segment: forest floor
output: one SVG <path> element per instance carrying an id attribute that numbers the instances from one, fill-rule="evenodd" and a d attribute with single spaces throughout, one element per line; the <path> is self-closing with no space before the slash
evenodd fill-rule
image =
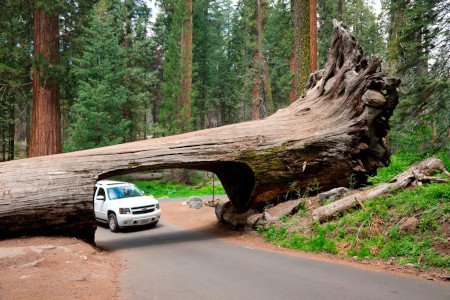
<path id="1" fill-rule="evenodd" d="M 118 255 L 101 250 L 74 238 L 56 237 L 33 237 L 0 241 L 0 272 L 3 276 L 0 280 L 0 291 L 4 299 L 42 299 L 46 298 L 73 299 L 100 299 L 117 298 L 117 277 L 122 268 Z M 434 280 L 442 279 L 443 271 L 438 269 L 418 270 L 412 267 L 393 264 L 382 260 L 356 260 L 325 253 L 308 253 L 281 247 L 267 243 L 261 235 L 254 231 L 233 231 L 218 224 L 213 207 L 204 206 L 200 209 L 193 209 L 178 202 L 167 202 L 161 201 L 161 207 L 164 212 L 162 221 L 170 223 L 180 228 L 211 235 L 229 242 L 245 246 L 304 258 L 320 260 L 380 272 L 388 272 L 403 276 L 411 276 Z"/>

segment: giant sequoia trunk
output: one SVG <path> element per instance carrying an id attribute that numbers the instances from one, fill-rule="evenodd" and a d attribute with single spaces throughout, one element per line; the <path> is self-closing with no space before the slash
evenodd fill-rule
<path id="1" fill-rule="evenodd" d="M 61 119 L 59 93 L 59 86 L 54 73 L 59 62 L 59 18 L 57 14 L 50 14 L 40 7 L 37 7 L 34 12 L 34 53 L 33 84 L 32 115 L 29 155 L 31 157 L 61 153 Z"/>
<path id="2" fill-rule="evenodd" d="M 400 81 L 386 78 L 380 70 L 380 61 L 374 58 L 369 65 L 354 38 L 342 24 L 335 22 L 335 33 L 326 69 L 311 76 L 304 96 L 290 106 L 265 119 L 162 138 L 58 155 L 19 160 L 0 164 L 0 231 L 3 236 L 30 234 L 59 234 L 77 236 L 92 241 L 96 227 L 93 212 L 93 186 L 96 181 L 114 175 L 163 168 L 183 168 L 207 170 L 216 173 L 220 179 L 236 211 L 240 213 L 268 202 L 284 200 L 292 188 L 305 190 L 312 185 L 319 184 L 323 190 L 345 185 L 350 175 L 360 180 L 388 163 L 389 155 L 384 139 L 389 127 L 388 121 L 397 102 L 397 87 Z"/>

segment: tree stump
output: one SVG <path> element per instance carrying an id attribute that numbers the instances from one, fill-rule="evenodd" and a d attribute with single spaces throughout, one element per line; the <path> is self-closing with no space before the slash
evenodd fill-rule
<path id="1" fill-rule="evenodd" d="M 398 101 L 397 88 L 400 80 L 388 78 L 380 71 L 380 60 L 375 57 L 369 64 L 355 38 L 342 23 L 334 21 L 334 35 L 326 68 L 311 75 L 303 97 L 268 118 L 173 136 L 83 151 L 5 162 L 0 164 L 0 236 L 5 237 L 38 234 L 53 234 L 75 236 L 93 242 L 96 225 L 93 210 L 93 189 L 96 181 L 110 176 L 142 171 L 172 168 L 198 169 L 213 172 L 219 177 L 236 212 L 240 213 L 273 201 L 287 200 L 289 196 L 317 185 L 323 190 L 347 185 L 350 176 L 358 181 L 364 181 L 367 175 L 374 174 L 377 168 L 388 164 L 390 155 L 384 139 L 389 129 L 388 121 Z"/>

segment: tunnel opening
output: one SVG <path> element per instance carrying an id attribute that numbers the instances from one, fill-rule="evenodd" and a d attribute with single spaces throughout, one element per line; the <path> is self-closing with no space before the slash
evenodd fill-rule
<path id="1" fill-rule="evenodd" d="M 244 212 L 248 210 L 251 196 L 255 186 L 255 176 L 252 170 L 247 164 L 239 162 L 219 161 L 212 162 L 179 163 L 145 166 L 146 165 L 130 166 L 130 168 L 118 169 L 112 170 L 98 175 L 97 181 L 124 175 L 166 169 L 177 169 L 200 170 L 207 171 L 215 174 L 220 181 L 230 201 L 237 212 Z"/>
<path id="2" fill-rule="evenodd" d="M 152 187 L 156 186 L 159 182 L 166 182 L 159 173 L 163 170 L 205 171 L 214 174 L 219 180 L 219 186 L 222 185 L 224 191 L 236 211 L 242 212 L 247 211 L 255 184 L 255 176 L 249 166 L 243 163 L 229 162 L 214 162 L 181 164 L 170 164 L 146 166 L 136 166 L 132 168 L 120 169 L 113 170 L 100 174 L 97 178 L 97 182 L 101 180 L 109 180 L 113 186 L 112 181 L 127 182 L 134 184 L 148 196 L 152 195 Z M 168 205 L 173 204 L 179 207 L 171 206 L 170 212 L 176 211 L 180 212 L 181 203 L 180 199 L 168 199 L 160 198 L 161 194 L 155 197 L 159 202 L 158 206 L 161 210 L 161 215 L 149 220 L 146 215 L 140 215 L 148 220 L 144 223 L 137 222 L 128 224 L 119 224 L 118 221 L 110 218 L 110 213 L 114 214 L 120 222 L 124 222 L 123 215 L 117 215 L 111 211 L 105 211 L 102 218 L 98 218 L 99 211 L 97 206 L 101 201 L 97 201 L 98 191 L 101 188 L 94 188 L 94 195 L 93 193 L 95 215 L 97 222 L 96 223 L 102 227 L 108 227 L 113 231 L 109 222 L 116 222 L 117 231 L 122 231 L 137 230 L 155 227 L 162 215 L 164 220 L 170 222 L 177 219 L 175 216 L 167 215 L 164 212 Z M 211 206 L 225 203 L 226 199 L 217 195 Z M 212 198 L 203 194 L 193 195 L 194 196 L 200 197 L 204 203 Z M 134 208 L 130 208 L 130 213 L 132 218 L 140 216 L 135 216 Z M 148 189 L 144 189 L 137 181 L 142 184 L 149 184 Z M 153 212 L 155 207 L 149 207 L 147 213 Z M 127 175 L 137 175 L 138 180 L 133 176 L 127 180 Z M 104 188 L 105 192 L 109 194 L 109 188 Z M 191 214 L 181 218 L 187 220 Z M 144 226 L 133 226 L 135 225 L 146 225 Z M 169 196 L 169 198 L 178 198 Z M 214 208 L 212 211 L 214 216 Z"/>

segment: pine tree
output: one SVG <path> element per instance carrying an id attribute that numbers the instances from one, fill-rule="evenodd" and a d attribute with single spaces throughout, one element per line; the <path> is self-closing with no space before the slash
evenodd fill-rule
<path id="1" fill-rule="evenodd" d="M 250 116 L 254 119 L 266 117 L 273 111 L 273 105 L 269 66 L 266 59 L 266 53 L 265 36 L 264 31 L 266 14 L 268 10 L 268 1 L 251 0 L 253 1 L 239 1 L 238 5 L 233 17 L 231 32 L 232 37 L 230 41 L 229 51 L 229 56 L 232 63 L 231 70 L 237 74 L 234 81 L 230 84 L 235 87 L 233 92 L 235 99 L 238 99 L 240 113 L 239 120 L 247 120 Z"/>
<path id="2" fill-rule="evenodd" d="M 227 55 L 227 46 L 229 41 L 231 6 L 231 0 L 221 1 L 202 0 L 194 2 L 193 26 L 194 50 L 193 55 L 194 73 L 193 81 L 195 93 L 193 96 L 192 115 L 196 129 L 209 128 L 218 126 L 229 123 L 236 122 L 235 118 L 235 100 L 230 95 L 230 89 L 233 76 L 231 72 L 231 63 Z"/>
<path id="3" fill-rule="evenodd" d="M 419 0 L 403 1 L 393 1 L 389 3 L 391 17 L 390 32 L 388 45 L 390 51 L 396 55 L 387 55 L 394 74 L 401 77 L 403 82 L 400 91 L 401 100 L 394 116 L 393 123 L 395 131 L 394 142 L 394 147 L 405 148 L 419 148 L 424 154 L 444 148 L 448 149 L 448 143 L 450 123 L 449 111 L 450 103 L 449 81 L 450 67 L 448 60 L 449 30 L 448 26 L 450 17 L 446 11 L 447 1 L 434 0 L 430 1 Z M 397 10 L 401 11 L 401 22 L 397 22 Z"/>
<path id="4" fill-rule="evenodd" d="M 94 4 L 99 1 L 83 0 L 78 0 L 74 2 L 65 2 L 64 8 L 60 12 L 60 74 L 58 79 L 60 86 L 60 96 L 62 120 L 61 119 L 62 133 L 62 140 L 65 141 L 68 137 L 68 130 L 70 123 L 69 113 L 77 95 L 77 86 L 73 71 L 73 57 L 81 54 L 82 50 L 82 45 L 79 38 L 83 33 L 83 27 L 87 26 L 89 22 L 90 12 Z"/>
<path id="5" fill-rule="evenodd" d="M 232 22 L 231 33 L 228 48 L 228 57 L 231 63 L 231 72 L 236 75 L 231 79 L 230 84 L 231 98 L 236 100 L 237 112 L 234 118 L 236 122 L 250 119 L 251 115 L 251 98 L 252 100 L 251 88 L 253 81 L 252 69 L 250 67 L 252 54 L 255 46 L 254 39 L 254 35 L 251 34 L 249 28 L 249 22 L 253 19 L 249 19 L 248 5 L 245 4 L 245 1 L 238 1 L 237 6 L 232 16 Z"/>
<path id="6" fill-rule="evenodd" d="M 163 75 L 164 57 L 167 46 L 168 35 L 167 33 L 166 18 L 163 13 L 159 13 L 156 17 L 151 29 L 153 33 L 152 42 L 150 50 L 150 66 L 154 73 L 154 79 L 151 83 L 149 88 L 151 96 L 151 122 L 153 126 L 150 134 L 159 135 L 163 135 L 162 127 L 159 123 L 160 109 L 163 97 L 162 89 L 163 83 Z"/>
<path id="7" fill-rule="evenodd" d="M 162 100 L 160 106 L 160 112 L 158 120 L 158 127 L 156 131 L 158 135 L 170 135 L 179 133 L 178 120 L 178 98 L 180 91 L 179 70 L 181 56 L 180 51 L 181 23 L 181 17 L 178 4 L 178 1 L 173 1 L 163 0 L 160 5 L 161 10 L 160 15 L 162 16 L 166 34 L 166 38 L 164 52 L 163 77 L 161 89 L 162 95 Z"/>
<path id="8" fill-rule="evenodd" d="M 31 86 L 31 63 L 30 54 L 32 51 L 32 11 L 30 7 L 19 1 L 5 1 L 0 4 L 0 48 L 0 161 L 11 160 L 16 157 L 16 139 L 26 140 L 27 136 L 30 100 L 32 95 Z M 24 115 L 23 120 L 18 117 Z"/>
<path id="9" fill-rule="evenodd" d="M 65 145 L 68 150 L 79 150 L 121 143 L 124 135 L 128 133 L 130 122 L 122 118 L 122 112 L 123 106 L 130 95 L 130 91 L 121 83 L 126 70 L 126 58 L 124 49 L 119 44 L 120 31 L 116 27 L 113 15 L 108 13 L 105 2 L 101 1 L 95 8 L 89 27 L 85 28 L 81 38 L 84 46 L 82 55 L 75 59 L 75 76 L 78 82 L 78 93 L 76 101 L 72 107 L 71 114 L 73 121 L 69 133 L 69 139 Z"/>
<path id="10" fill-rule="evenodd" d="M 123 85 L 131 92 L 122 109 L 122 118 L 129 121 L 130 127 L 124 135 L 124 142 L 144 139 L 147 135 L 147 130 L 148 124 L 147 120 L 150 109 L 150 102 L 151 98 L 150 91 L 154 78 L 154 73 L 150 66 L 152 58 L 152 49 L 153 45 L 147 29 L 150 24 L 150 11 L 145 2 L 134 0 L 127 0 L 119 5 L 122 10 L 121 14 L 123 17 L 123 34 L 121 38 L 121 44 L 125 51 L 126 63 L 126 70 L 123 79 Z"/>
<path id="11" fill-rule="evenodd" d="M 353 33 L 360 43 L 364 50 L 367 57 L 370 57 L 375 54 L 381 55 L 384 51 L 384 46 L 381 34 L 381 28 L 377 22 L 377 18 L 371 8 L 364 0 L 322 0 L 318 2 L 317 10 L 318 12 L 318 60 L 319 68 L 323 68 L 326 62 L 328 55 L 328 51 L 330 44 L 330 39 L 333 30 L 332 19 L 337 19 L 343 22 L 352 29 Z"/>
<path id="12" fill-rule="evenodd" d="M 266 27 L 267 50 L 270 69 L 272 92 L 274 103 L 274 110 L 285 107 L 290 103 L 291 82 L 293 77 L 290 68 L 290 59 L 292 54 L 293 34 L 293 30 L 291 12 L 289 3 L 284 0 L 278 0 L 271 8 Z"/>

